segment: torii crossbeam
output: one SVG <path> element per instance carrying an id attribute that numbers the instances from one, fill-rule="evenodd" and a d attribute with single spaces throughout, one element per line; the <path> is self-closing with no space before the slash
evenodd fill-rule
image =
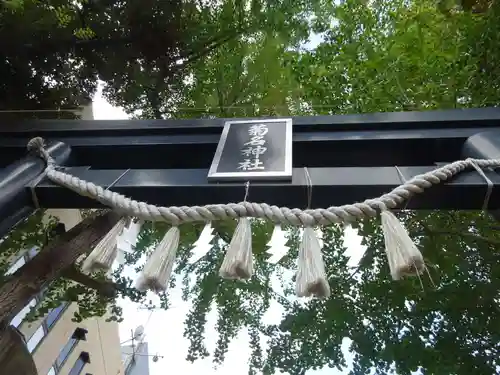
<path id="1" fill-rule="evenodd" d="M 112 186 L 112 190 L 152 204 L 167 206 L 216 204 L 242 201 L 245 182 L 212 183 L 206 178 L 226 119 L 200 119 L 195 120 L 114 120 L 110 121 L 56 120 L 37 120 L 18 123 L 4 123 L 0 125 L 0 212 L 3 221 L 0 225 L 0 235 L 5 234 L 16 222 L 30 214 L 35 208 L 34 195 L 41 208 L 83 208 L 98 207 L 99 203 L 44 180 L 37 183 L 45 164 L 35 156 L 26 156 L 26 145 L 31 137 L 40 136 L 49 142 L 51 155 L 71 174 L 104 187 Z M 307 190 L 306 167 L 312 186 L 311 208 L 347 204 L 382 195 L 414 176 L 431 170 L 443 164 L 468 157 L 483 158 L 500 158 L 500 108 L 366 114 L 360 115 L 293 117 L 293 176 L 291 182 L 261 181 L 251 183 L 249 200 L 273 205 L 304 208 L 307 204 Z M 442 184 L 412 198 L 406 207 L 414 209 L 481 209 L 487 189 L 486 180 L 476 170 L 461 174 L 448 183 Z M 489 202 L 489 210 L 500 209 L 500 176 L 493 171 L 486 172 L 494 187 Z"/>

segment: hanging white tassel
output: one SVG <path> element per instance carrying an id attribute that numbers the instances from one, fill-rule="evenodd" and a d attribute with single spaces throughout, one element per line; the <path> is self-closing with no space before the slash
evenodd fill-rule
<path id="1" fill-rule="evenodd" d="M 192 264 L 196 262 L 208 253 L 213 246 L 211 242 L 215 236 L 213 234 L 213 230 L 211 222 L 207 222 L 202 231 L 199 238 L 193 245 L 193 253 L 188 261 L 189 264 Z"/>
<path id="2" fill-rule="evenodd" d="M 240 218 L 222 264 L 219 273 L 220 276 L 227 279 L 248 279 L 252 277 L 253 271 L 252 241 L 251 224 L 249 218 Z"/>
<path id="3" fill-rule="evenodd" d="M 402 224 L 393 213 L 384 209 L 381 213 L 382 228 L 384 236 L 386 252 L 390 269 L 391 275 L 394 280 L 399 280 L 406 275 L 411 276 L 420 275 L 425 269 L 425 264 L 422 255 L 412 240 L 409 236 L 407 231 Z"/>
<path id="4" fill-rule="evenodd" d="M 326 274 L 322 255 L 320 242 L 314 229 L 310 227 L 305 227 L 303 233 L 302 240 L 299 248 L 298 263 L 298 269 L 296 281 L 296 293 L 298 297 L 309 297 L 313 295 L 322 298 L 328 298 L 331 294 Z"/>
<path id="5" fill-rule="evenodd" d="M 270 263 L 275 264 L 279 262 L 286 254 L 290 248 L 286 245 L 288 241 L 285 235 L 285 233 L 282 229 L 279 223 L 275 225 L 270 241 L 266 245 L 270 248 L 266 251 L 272 256 L 267 260 Z"/>
<path id="6" fill-rule="evenodd" d="M 115 225 L 102 239 L 84 261 L 82 265 L 82 272 L 87 273 L 91 273 L 98 270 L 102 270 L 107 271 L 111 268 L 113 263 L 117 256 L 118 251 L 117 248 L 117 238 L 122 232 L 129 221 L 129 218 L 121 218 Z"/>
<path id="7" fill-rule="evenodd" d="M 141 274 L 136 282 L 136 288 L 141 291 L 151 290 L 156 293 L 167 290 L 168 283 L 174 264 L 179 243 L 180 233 L 178 227 L 174 226 L 168 230 L 162 241 L 158 245 L 149 258 L 146 263 Z"/>

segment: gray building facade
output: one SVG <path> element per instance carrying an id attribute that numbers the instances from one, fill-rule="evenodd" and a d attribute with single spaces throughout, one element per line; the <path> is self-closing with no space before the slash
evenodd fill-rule
<path id="1" fill-rule="evenodd" d="M 134 346 L 128 345 L 130 346 L 122 346 L 122 354 L 124 370 L 124 375 L 149 375 L 149 358 L 155 358 L 149 355 L 148 346 L 147 342 L 141 342 Z"/>

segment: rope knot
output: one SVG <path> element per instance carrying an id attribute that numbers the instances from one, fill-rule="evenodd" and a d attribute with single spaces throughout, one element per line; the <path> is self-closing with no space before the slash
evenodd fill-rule
<path id="1" fill-rule="evenodd" d="M 30 140 L 27 145 L 27 150 L 36 152 L 38 156 L 42 158 L 46 163 L 48 167 L 55 167 L 55 160 L 53 159 L 45 148 L 45 143 L 42 137 L 35 137 Z"/>
<path id="2" fill-rule="evenodd" d="M 39 137 L 35 137 L 30 140 L 27 145 L 27 149 L 30 151 L 35 151 L 40 152 L 45 146 L 43 138 Z"/>

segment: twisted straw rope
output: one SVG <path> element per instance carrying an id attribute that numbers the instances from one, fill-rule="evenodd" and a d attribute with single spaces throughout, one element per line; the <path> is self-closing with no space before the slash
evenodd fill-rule
<path id="1" fill-rule="evenodd" d="M 397 187 L 390 192 L 377 198 L 367 200 L 363 202 L 324 209 L 309 209 L 305 210 L 273 206 L 263 203 L 244 202 L 201 206 L 159 207 L 134 200 L 63 172 L 57 170 L 54 162 L 45 148 L 43 138 L 37 137 L 29 141 L 28 149 L 36 152 L 47 164 L 45 172 L 47 177 L 53 182 L 69 189 L 83 196 L 89 197 L 126 215 L 152 221 L 164 221 L 176 226 L 185 222 L 222 220 L 230 218 L 250 217 L 266 219 L 283 224 L 290 224 L 296 226 L 328 225 L 334 223 L 350 222 L 364 218 L 376 216 L 379 211 L 395 208 L 415 194 L 421 193 L 426 189 L 445 181 L 465 170 L 476 166 L 481 168 L 500 167 L 500 159 L 473 159 L 459 160 L 421 175 L 416 176 Z"/>

